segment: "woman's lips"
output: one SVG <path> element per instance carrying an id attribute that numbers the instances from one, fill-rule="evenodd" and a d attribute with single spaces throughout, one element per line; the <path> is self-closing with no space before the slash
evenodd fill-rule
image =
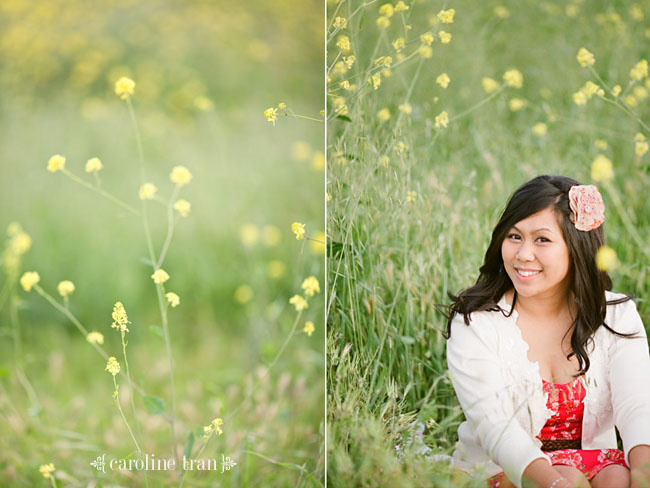
<path id="1" fill-rule="evenodd" d="M 515 268 L 516 273 L 519 280 L 524 281 L 530 281 L 536 277 L 542 271 L 538 270 L 529 270 L 521 268 Z"/>

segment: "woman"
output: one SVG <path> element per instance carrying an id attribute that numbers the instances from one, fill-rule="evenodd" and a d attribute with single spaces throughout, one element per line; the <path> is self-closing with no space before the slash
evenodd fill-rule
<path id="1" fill-rule="evenodd" d="M 646 333 L 632 297 L 611 292 L 611 279 L 596 267 L 596 253 L 603 244 L 604 205 L 596 186 L 583 186 L 574 180 L 560 176 L 539 176 L 521 186 L 512 196 L 494 230 L 477 283 L 452 298 L 448 324 L 447 358 L 451 380 L 467 420 L 461 424 L 453 465 L 469 472 L 480 471 L 489 476 L 488 487 L 526 486 L 564 488 L 579 486 L 599 488 L 642 487 L 643 480 L 650 480 L 650 360 Z M 615 426 L 620 434 L 624 451 L 618 450 Z"/>

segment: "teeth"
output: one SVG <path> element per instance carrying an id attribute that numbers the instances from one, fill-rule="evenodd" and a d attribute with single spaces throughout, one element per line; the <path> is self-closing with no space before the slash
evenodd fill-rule
<path id="1" fill-rule="evenodd" d="M 526 277 L 532 276 L 537 274 L 540 272 L 538 271 L 527 271 L 517 270 L 520 275 Z"/>

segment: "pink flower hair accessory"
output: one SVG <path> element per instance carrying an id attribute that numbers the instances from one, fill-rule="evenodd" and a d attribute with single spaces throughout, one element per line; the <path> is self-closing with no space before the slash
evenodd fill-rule
<path id="1" fill-rule="evenodd" d="M 568 194 L 570 207 L 572 214 L 570 217 L 576 228 L 581 231 L 589 231 L 597 228 L 605 221 L 604 212 L 604 203 L 601 194 L 595 185 L 576 185 L 571 187 Z"/>

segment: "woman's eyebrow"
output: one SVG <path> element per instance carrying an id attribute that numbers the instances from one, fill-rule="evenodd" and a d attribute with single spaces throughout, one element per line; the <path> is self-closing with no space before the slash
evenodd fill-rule
<path id="1" fill-rule="evenodd" d="M 537 229 L 531 233 L 536 233 L 544 230 L 549 232 L 554 233 L 551 229 L 544 227 Z M 521 230 L 517 228 L 514 224 L 512 228 L 521 233 Z"/>

